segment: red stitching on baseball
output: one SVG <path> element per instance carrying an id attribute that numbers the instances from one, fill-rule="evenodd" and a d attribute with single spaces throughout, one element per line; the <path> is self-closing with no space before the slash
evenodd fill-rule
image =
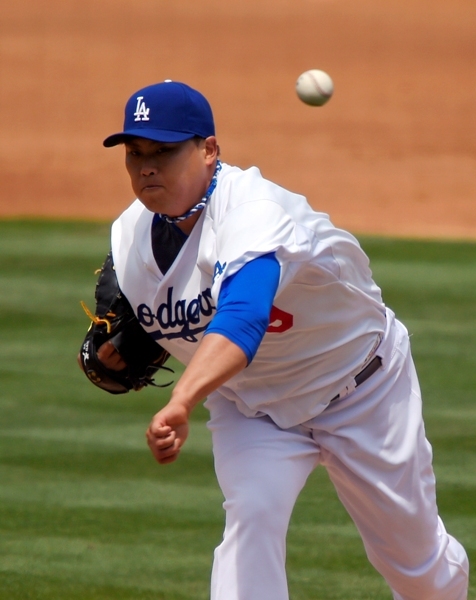
<path id="1" fill-rule="evenodd" d="M 323 90 L 320 85 L 318 81 L 315 77 L 313 73 L 310 72 L 308 73 L 315 86 L 317 90 L 322 96 L 326 97 L 330 97 L 331 95 L 330 93 Z"/>

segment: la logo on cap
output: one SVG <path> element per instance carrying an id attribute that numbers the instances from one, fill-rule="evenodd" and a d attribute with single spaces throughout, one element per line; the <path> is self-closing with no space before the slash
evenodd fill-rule
<path id="1" fill-rule="evenodd" d="M 146 108 L 145 101 L 143 101 L 143 96 L 137 96 L 137 103 L 136 110 L 134 114 L 135 118 L 134 121 L 149 121 L 149 116 L 150 108 Z"/>

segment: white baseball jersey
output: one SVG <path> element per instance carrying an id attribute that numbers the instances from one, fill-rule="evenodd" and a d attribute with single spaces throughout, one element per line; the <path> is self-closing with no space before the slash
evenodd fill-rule
<path id="1" fill-rule="evenodd" d="M 274 253 L 281 266 L 280 282 L 273 304 L 270 324 L 252 363 L 220 388 L 219 392 L 237 405 L 240 412 L 249 417 L 267 414 L 283 429 L 316 417 L 335 395 L 355 388 L 354 377 L 370 360 L 385 330 L 385 309 L 379 289 L 373 281 L 367 258 L 352 235 L 333 226 L 326 214 L 313 211 L 303 196 L 292 193 L 263 178 L 256 167 L 245 170 L 223 164 L 216 187 L 207 205 L 178 256 L 166 274 L 161 273 L 154 258 L 151 241 L 152 214 L 137 199 L 117 220 L 112 227 L 112 250 L 119 283 L 145 330 L 178 360 L 186 364 L 190 361 L 207 326 L 215 313 L 222 281 L 259 255 Z"/>

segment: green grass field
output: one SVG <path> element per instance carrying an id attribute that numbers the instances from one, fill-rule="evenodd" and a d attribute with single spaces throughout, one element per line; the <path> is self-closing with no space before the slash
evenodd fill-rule
<path id="1" fill-rule="evenodd" d="M 114 397 L 92 386 L 76 367 L 76 355 L 89 322 L 78 301 L 94 306 L 95 269 L 99 267 L 108 249 L 109 226 L 104 224 L 0 221 L 0 600 L 206 600 L 213 548 L 219 543 L 223 524 L 222 499 L 214 477 L 205 409 L 196 410 L 190 440 L 177 463 L 162 468 L 155 464 L 144 441 L 144 431 L 153 413 L 167 400 L 167 391 L 152 389 Z M 427 433 L 434 448 L 440 510 L 448 529 L 462 541 L 474 563 L 476 551 L 476 244 L 361 238 L 386 301 L 411 331 L 414 354 L 424 394 Z M 323 468 L 315 471 L 298 502 L 288 536 L 288 572 L 292 600 L 390 600 L 388 588 L 367 561 L 354 526 L 338 502 Z M 476 599 L 476 581 L 473 576 L 469 599 Z"/>

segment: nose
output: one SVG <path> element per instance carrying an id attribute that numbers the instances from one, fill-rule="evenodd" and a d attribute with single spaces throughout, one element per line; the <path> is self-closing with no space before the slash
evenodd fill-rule
<path id="1" fill-rule="evenodd" d="M 146 177 L 154 175 L 158 173 L 158 166 L 156 161 L 153 156 L 144 155 L 141 164 L 141 170 L 140 168 L 141 175 Z"/>
<path id="2" fill-rule="evenodd" d="M 157 174 L 158 170 L 157 167 L 154 166 L 146 162 L 142 165 L 141 170 L 141 175 L 146 177 Z"/>

